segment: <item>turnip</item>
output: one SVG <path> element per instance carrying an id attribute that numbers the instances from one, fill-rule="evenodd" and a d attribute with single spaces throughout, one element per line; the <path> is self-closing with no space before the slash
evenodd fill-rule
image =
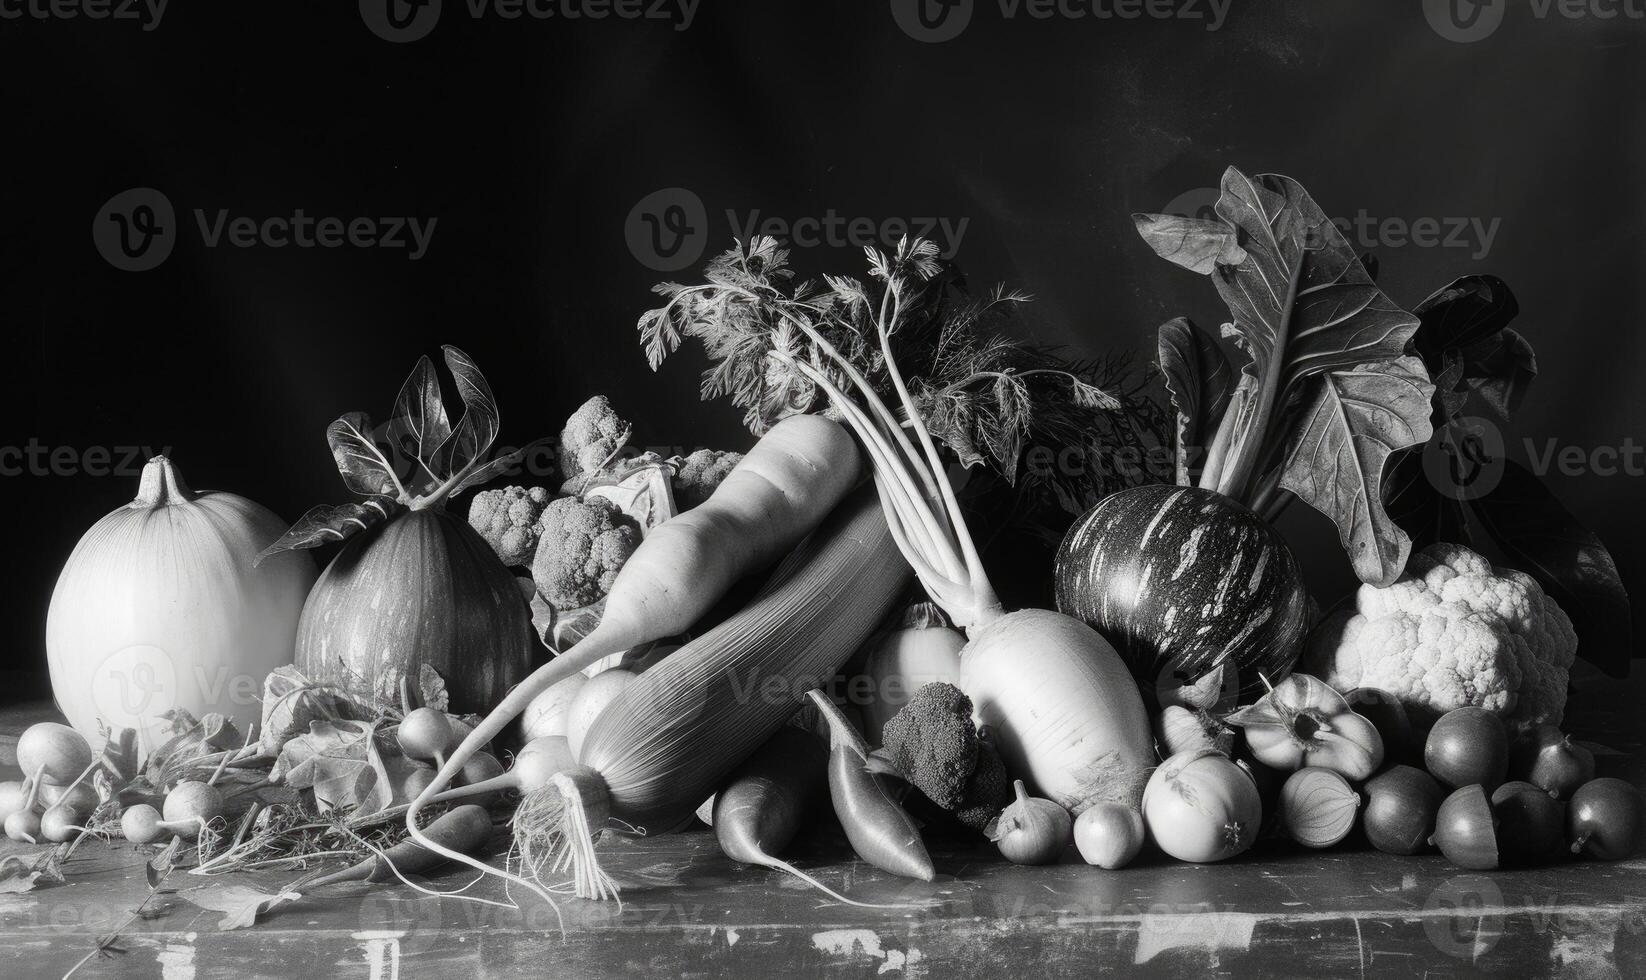
<path id="1" fill-rule="evenodd" d="M 87 740 L 71 727 L 57 723 L 43 722 L 31 726 L 24 731 L 17 744 L 17 762 L 20 769 L 30 778 L 58 784 L 69 784 L 94 763 L 94 756 Z"/>
<path id="2" fill-rule="evenodd" d="M 49 841 L 59 843 L 66 842 L 87 830 L 80 823 L 86 817 L 68 806 L 59 804 L 47 808 L 40 818 L 40 836 Z"/>
<path id="3" fill-rule="evenodd" d="M 28 843 L 37 843 L 41 832 L 41 816 L 31 808 L 14 812 L 5 818 L 3 825 L 6 836 L 14 841 Z"/>
<path id="4" fill-rule="evenodd" d="M 456 743 L 457 738 L 447 715 L 442 711 L 428 707 L 420 707 L 406 714 L 397 728 L 397 739 L 403 753 L 410 758 L 434 762 L 437 766 L 442 765 L 447 754 Z"/>
<path id="5" fill-rule="evenodd" d="M 225 804 L 224 796 L 216 787 L 207 782 L 197 781 L 185 781 L 177 784 L 165 797 L 162 813 L 165 828 L 186 839 L 195 839 L 205 825 L 222 816 Z"/>
<path id="6" fill-rule="evenodd" d="M 591 679 L 585 673 L 575 673 L 546 688 L 529 702 L 521 714 L 521 737 L 524 742 L 529 742 L 543 736 L 566 736 L 571 705 L 583 687 Z"/>
<path id="7" fill-rule="evenodd" d="M 509 792 L 523 795 L 548 784 L 552 777 L 575 764 L 563 736 L 544 736 L 527 743 L 515 756 L 512 767 L 505 773 L 500 764 L 487 753 L 478 753 L 466 762 L 462 771 L 466 776 L 471 773 L 478 777 L 495 768 L 491 775 L 466 781 L 462 785 L 434 794 L 427 802 L 434 803 L 477 797 L 493 801 L 498 793 Z M 475 763 L 482 759 L 491 761 Z"/>
<path id="8" fill-rule="evenodd" d="M 24 782 L 14 781 L 0 782 L 0 823 L 12 814 L 30 808 L 30 789 Z"/>

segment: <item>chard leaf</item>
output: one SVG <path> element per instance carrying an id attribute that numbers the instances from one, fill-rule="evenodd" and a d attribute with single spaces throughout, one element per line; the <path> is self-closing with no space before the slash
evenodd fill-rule
<path id="1" fill-rule="evenodd" d="M 1186 318 L 1179 317 L 1163 325 L 1159 330 L 1158 357 L 1167 390 L 1177 414 L 1176 442 L 1177 483 L 1188 486 L 1190 453 L 1212 434 L 1228 405 L 1233 382 L 1233 371 L 1220 345 Z"/>
<path id="2" fill-rule="evenodd" d="M 431 469 L 442 480 L 449 479 L 483 457 L 498 435 L 500 423 L 495 399 L 483 375 L 470 357 L 455 346 L 447 345 L 443 348 L 446 363 L 455 380 L 459 395 L 465 407 L 464 414 L 451 434 L 435 451 Z"/>
<path id="3" fill-rule="evenodd" d="M 477 467 L 453 487 L 447 496 L 455 497 L 470 488 L 484 484 L 512 472 L 522 461 L 527 453 L 554 441 L 548 438 L 538 440 L 491 460 L 483 465 Z"/>
<path id="4" fill-rule="evenodd" d="M 327 438 L 338 470 L 350 490 L 361 495 L 399 495 L 403 489 L 387 456 L 375 442 L 371 417 L 363 412 L 351 412 L 340 417 L 327 427 Z"/>
<path id="5" fill-rule="evenodd" d="M 1224 175 L 1217 213 L 1236 232 L 1246 260 L 1234 265 L 1220 264 L 1212 276 L 1220 295 L 1235 316 L 1230 335 L 1254 358 L 1248 370 L 1260 378 L 1275 377 L 1269 402 L 1277 412 L 1288 406 L 1307 379 L 1330 371 L 1400 358 L 1419 321 L 1400 307 L 1377 287 L 1346 239 L 1299 183 L 1279 175 L 1263 175 L 1254 180 L 1231 166 Z"/>
<path id="6" fill-rule="evenodd" d="M 1466 503 L 1511 564 L 1531 575 L 1569 616 L 1580 639 L 1579 655 L 1614 677 L 1626 677 L 1633 650 L 1631 603 L 1613 559 L 1599 538 L 1576 519 L 1531 471 L 1511 460 L 1504 460 L 1500 481 L 1492 491 Z"/>
<path id="7" fill-rule="evenodd" d="M 365 501 L 336 505 L 322 505 L 312 508 L 282 536 L 257 556 L 253 565 L 259 565 L 269 557 L 288 551 L 309 549 L 342 540 L 396 517 L 406 508 L 391 496 L 375 496 Z"/>
<path id="8" fill-rule="evenodd" d="M 1434 388 L 1419 358 L 1409 355 L 1395 360 L 1330 371 L 1316 384 L 1314 400 L 1298 418 L 1280 484 L 1335 521 L 1344 546 L 1361 581 L 1382 587 L 1391 583 L 1403 570 L 1410 551 L 1410 538 L 1384 511 L 1381 484 L 1388 455 L 1397 450 L 1424 443 L 1431 435 L 1430 402 Z"/>
<path id="9" fill-rule="evenodd" d="M 1245 256 L 1233 228 L 1221 221 L 1160 214 L 1134 214 L 1135 227 L 1148 245 L 1161 257 L 1198 274 L 1211 274 L 1217 265 L 1236 265 L 1243 261 Z"/>
<path id="10" fill-rule="evenodd" d="M 437 373 L 431 360 L 426 355 L 420 359 L 400 390 L 388 428 L 388 437 L 392 450 L 410 464 L 414 474 L 407 481 L 415 485 L 414 492 L 427 492 L 442 482 L 435 474 L 430 465 L 437 449 L 451 436 L 451 428 L 441 395 Z"/>

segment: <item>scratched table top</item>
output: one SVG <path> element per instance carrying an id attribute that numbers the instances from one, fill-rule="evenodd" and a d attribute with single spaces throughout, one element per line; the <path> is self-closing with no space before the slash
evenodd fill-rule
<path id="1" fill-rule="evenodd" d="M 154 913 L 122 927 L 114 949 L 86 960 L 74 976 L 197 980 L 278 975 L 318 978 L 688 976 L 972 977 L 1125 975 L 1646 977 L 1646 854 L 1620 863 L 1577 862 L 1540 870 L 1475 873 L 1457 869 L 1438 856 L 1400 858 L 1351 847 L 1310 853 L 1276 840 L 1226 865 L 1193 866 L 1146 858 L 1130 868 L 1109 872 L 1076 863 L 1032 869 L 1007 865 L 987 846 L 933 846 L 938 878 L 930 884 L 893 878 L 856 860 L 836 830 L 817 830 L 790 856 L 797 864 L 860 901 L 914 907 L 872 910 L 840 905 L 780 874 L 734 864 L 721 855 L 710 832 L 698 830 L 644 839 L 613 836 L 600 845 L 604 865 L 623 884 L 623 906 L 564 899 L 555 910 L 531 895 L 518 895 L 518 909 L 430 897 L 401 884 L 317 893 L 273 911 L 252 928 L 224 931 L 221 923 L 246 888 L 274 894 L 298 873 L 253 873 L 211 878 L 174 872 L 149 907 Z M 145 850 L 118 843 L 83 846 L 67 865 L 68 883 L 0 897 L 0 977 L 57 978 L 83 959 L 148 896 Z M 1567 722 L 1576 735 L 1620 750 L 1599 760 L 1601 772 L 1646 784 L 1639 709 L 1646 684 L 1580 677 Z M 38 707 L 0 710 L 0 731 L 14 732 L 47 714 Z M 472 876 L 449 871 L 423 880 L 430 889 L 456 890 Z M 488 880 L 465 893 L 500 902 L 509 896 Z"/>

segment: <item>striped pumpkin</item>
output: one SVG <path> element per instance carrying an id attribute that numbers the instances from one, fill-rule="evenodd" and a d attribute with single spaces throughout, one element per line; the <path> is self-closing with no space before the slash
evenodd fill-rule
<path id="1" fill-rule="evenodd" d="M 1302 648 L 1308 626 L 1308 602 L 1298 563 L 1279 532 L 1257 515 L 1225 495 L 1194 487 L 1146 486 L 1111 495 L 1090 510 L 1070 529 L 1058 552 L 1055 581 L 1058 610 L 1089 623 L 1113 643 L 1145 690 L 1157 690 L 1196 680 L 1226 658 L 1238 665 L 1242 700 L 1250 700 L 1263 691 L 1260 672 L 1275 682 L 1290 672 Z"/>

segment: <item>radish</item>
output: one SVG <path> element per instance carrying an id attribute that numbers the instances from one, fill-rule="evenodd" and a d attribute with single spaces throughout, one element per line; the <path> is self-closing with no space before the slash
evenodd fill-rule
<path id="1" fill-rule="evenodd" d="M 122 834 L 128 842 L 135 844 L 147 844 L 155 842 L 168 832 L 188 840 L 196 835 L 200 826 L 198 822 L 181 820 L 169 821 L 163 819 L 161 813 L 150 804 L 136 804 L 123 811 L 121 819 Z"/>
<path id="2" fill-rule="evenodd" d="M 164 825 L 179 837 L 193 840 L 209 822 L 222 816 L 226 802 L 221 792 L 208 782 L 194 781 L 185 781 L 177 784 L 165 797 L 162 814 Z"/>
<path id="3" fill-rule="evenodd" d="M 437 793 L 429 799 L 429 804 L 473 797 L 495 799 L 495 793 L 510 792 L 523 795 L 548 784 L 552 777 L 575 764 L 563 736 L 544 736 L 529 742 L 515 757 L 513 767 L 506 773 L 488 753 L 479 753 L 466 763 L 463 771 L 466 776 L 471 772 L 470 765 L 482 758 L 490 760 L 490 767 L 483 763 L 471 770 L 477 776 L 492 766 L 498 770 L 488 777 L 465 781 L 463 785 Z"/>
<path id="4" fill-rule="evenodd" d="M 734 772 L 727 784 L 713 797 L 712 825 L 721 850 L 733 861 L 766 867 L 788 873 L 832 898 L 849 905 L 871 908 L 905 907 L 863 903 L 844 897 L 775 855 L 791 843 L 826 791 L 829 751 L 814 733 L 791 725 L 780 729 L 767 743 Z"/>
<path id="5" fill-rule="evenodd" d="M 444 764 L 444 758 L 456 742 L 456 737 L 448 717 L 444 712 L 428 707 L 420 707 L 406 714 L 397 729 L 397 740 L 404 754 L 409 758 L 432 761 L 438 766 Z"/>
<path id="6" fill-rule="evenodd" d="M 822 692 L 815 689 L 808 694 L 828 724 L 830 732 L 829 788 L 834 810 L 855 852 L 865 861 L 893 874 L 929 881 L 935 876 L 932 863 L 916 824 L 906 811 L 889 795 L 871 767 L 866 745 L 848 720 Z"/>
<path id="7" fill-rule="evenodd" d="M 78 825 L 86 818 L 69 807 L 61 804 L 48 807 L 39 819 L 39 835 L 46 840 L 58 843 L 67 842 L 80 833 L 86 832 L 86 828 Z"/>
<path id="8" fill-rule="evenodd" d="M 894 257 L 871 250 L 871 265 L 886 289 L 877 309 L 863 293 L 840 295 L 842 330 L 878 341 L 896 410 L 806 317 L 784 316 L 783 328 L 793 332 L 799 353 L 772 352 L 823 392 L 856 434 L 870 460 L 891 533 L 931 599 L 969 636 L 960 658 L 960 689 L 972 700 L 978 723 L 992 728 L 1007 768 L 1036 791 L 1076 815 L 1095 802 L 1134 800 L 1154 759 L 1149 723 L 1134 680 L 1110 642 L 1081 620 L 1050 610 L 1005 611 L 987 575 L 940 452 L 894 356 L 892 343 L 906 299 L 928 286 L 924 279 L 937 250 L 929 241 L 901 242 Z"/>
<path id="9" fill-rule="evenodd" d="M 12 814 L 26 809 L 31 806 L 30 797 L 30 789 L 26 783 L 17 781 L 5 781 L 0 783 L 0 823 Z"/>
<path id="10" fill-rule="evenodd" d="M 3 825 L 6 836 L 14 841 L 28 843 L 37 843 L 41 832 L 41 816 L 31 808 L 14 812 L 5 818 Z"/>

